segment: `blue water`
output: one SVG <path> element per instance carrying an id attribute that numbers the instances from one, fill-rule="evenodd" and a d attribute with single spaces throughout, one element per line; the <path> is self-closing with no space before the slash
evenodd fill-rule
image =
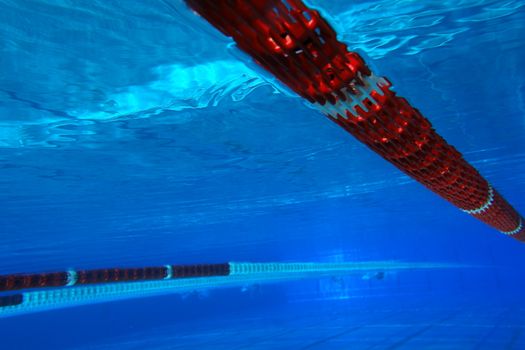
<path id="1" fill-rule="evenodd" d="M 460 269 L 386 273 L 382 281 L 361 276 L 248 286 L 102 304 L 0 319 L 1 349 L 525 349 L 525 245 L 502 235 L 451 206 L 404 175 L 274 81 L 235 49 L 233 43 L 187 9 L 181 0 L 152 1 L 0 0 L 0 274 L 103 267 L 234 261 L 357 261 L 386 260 L 462 264 Z M 525 213 L 525 1 L 511 0 L 383 0 L 331 1 L 311 0 L 307 3 L 319 9 L 349 46 L 364 55 L 376 73 L 390 77 L 398 91 L 430 119 L 440 134 L 458 149 L 519 210 Z"/>

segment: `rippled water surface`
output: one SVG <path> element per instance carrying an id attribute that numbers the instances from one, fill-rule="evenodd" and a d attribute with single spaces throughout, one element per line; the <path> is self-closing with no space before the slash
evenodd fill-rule
<path id="1" fill-rule="evenodd" d="M 150 348 L 171 349 L 175 341 L 168 336 L 188 317 L 201 326 L 196 334 L 183 330 L 191 339 L 179 347 L 200 348 L 190 341 L 207 338 L 201 347 L 213 349 L 214 339 L 226 348 L 259 348 L 233 335 L 248 332 L 237 324 L 252 324 L 251 340 L 288 329 L 322 329 L 304 344 L 285 342 L 302 336 L 281 336 L 282 343 L 256 345 L 262 348 L 339 348 L 330 341 L 318 343 L 359 324 L 385 325 L 339 315 L 332 300 L 326 309 L 316 308 L 316 303 L 344 295 L 345 307 L 355 311 L 358 306 L 391 314 L 393 324 L 405 324 L 407 335 L 414 324 L 463 324 L 462 317 L 473 313 L 486 322 L 471 333 L 478 341 L 491 331 L 501 342 L 492 345 L 476 341 L 458 348 L 518 348 L 525 343 L 525 318 L 510 316 L 512 307 L 525 308 L 523 301 L 511 304 L 523 289 L 525 247 L 463 214 L 399 172 L 287 90 L 235 48 L 232 42 L 190 11 L 181 0 L 122 1 L 46 0 L 0 0 L 0 273 L 130 265 L 227 261 L 298 261 L 385 260 L 452 262 L 477 267 L 437 276 L 430 273 L 378 283 L 358 279 L 341 292 L 337 281 L 322 286 L 291 284 L 247 293 L 208 295 L 168 303 L 183 310 L 180 316 L 162 313 L 164 301 L 144 301 L 133 315 L 128 304 L 25 319 L 31 329 L 50 318 L 70 331 L 100 332 L 90 340 L 65 336 L 63 342 L 51 342 L 52 328 L 36 331 L 50 348 L 87 348 L 144 349 L 148 340 L 157 339 Z M 309 0 L 309 4 L 322 12 L 350 48 L 360 52 L 377 73 L 390 77 L 398 92 L 421 110 L 448 141 L 456 146 L 520 211 L 525 212 L 525 0 L 338 1 Z M 400 343 L 386 328 L 378 339 L 353 348 L 426 348 L 409 343 L 419 334 Z M 462 303 L 440 309 L 435 303 L 441 292 L 471 300 L 499 300 L 483 313 L 483 301 L 463 309 Z M 409 304 L 406 319 L 395 319 L 395 294 L 410 302 L 410 295 L 417 295 L 418 304 Z M 4 326 L 19 330 L 23 321 L 0 320 Z M 302 299 L 313 312 L 307 315 L 296 310 Z M 281 319 L 276 307 L 293 307 L 287 317 Z M 319 317 L 334 328 L 307 325 Z M 223 329 L 214 321 L 230 310 Z M 449 323 L 442 310 L 457 310 Z M 426 319 L 420 323 L 415 315 L 423 308 Z M 303 323 L 290 326 L 296 313 Z M 466 332 L 458 331 L 457 338 L 466 342 Z M 107 330 L 120 321 L 123 325 L 112 332 Z M 226 333 L 237 339 L 229 347 Z M 455 349 L 453 340 L 442 348 Z M 358 339 L 370 339 L 371 330 Z M 70 321 L 82 319 L 75 329 Z M 119 319 L 119 309 L 129 320 Z"/>

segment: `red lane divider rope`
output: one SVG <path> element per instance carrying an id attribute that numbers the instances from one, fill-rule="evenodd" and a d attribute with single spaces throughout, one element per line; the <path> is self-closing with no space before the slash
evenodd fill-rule
<path id="1" fill-rule="evenodd" d="M 338 41 L 335 32 L 317 11 L 310 9 L 299 0 L 186 0 L 189 6 L 227 36 L 232 37 L 240 48 L 254 58 L 256 62 L 301 96 L 317 106 L 322 112 L 355 137 L 402 171 L 457 207 L 505 234 L 525 242 L 525 229 L 522 218 L 517 212 L 463 157 L 455 148 L 447 143 L 433 128 L 430 122 L 405 99 L 398 96 L 391 89 L 391 83 L 385 78 L 375 76 L 357 53 L 348 51 L 346 45 Z"/>
<path id="2" fill-rule="evenodd" d="M 230 271 L 230 266 L 227 262 L 220 264 L 171 265 L 159 267 L 125 268 L 114 268 L 90 270 L 73 270 L 58 272 L 35 274 L 20 274 L 0 275 L 0 292 L 26 289 L 47 288 L 66 287 L 78 285 L 125 282 L 198 277 L 225 276 L 229 275 Z"/>

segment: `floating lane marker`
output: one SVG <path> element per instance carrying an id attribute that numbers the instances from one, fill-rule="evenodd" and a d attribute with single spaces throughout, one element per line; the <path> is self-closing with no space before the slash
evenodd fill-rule
<path id="1" fill-rule="evenodd" d="M 6 317 L 57 309 L 121 300 L 169 294 L 189 292 L 193 290 L 232 287 L 241 287 L 247 284 L 255 284 L 270 283 L 337 276 L 345 276 L 370 272 L 379 272 L 424 269 L 438 269 L 460 267 L 459 265 L 445 264 L 411 263 L 403 263 L 387 261 L 379 262 L 318 263 L 258 263 L 234 262 L 223 264 L 187 265 L 177 270 L 172 267 L 181 265 L 171 265 L 173 270 L 173 277 L 154 280 L 149 280 L 117 282 L 113 279 L 95 284 L 74 285 L 51 288 L 43 286 L 40 290 L 21 292 L 0 296 L 0 317 Z M 175 277 L 178 273 L 185 273 L 188 277 Z M 211 276 L 212 270 L 217 274 Z M 200 270 L 200 275 L 195 277 Z"/>
<path id="2" fill-rule="evenodd" d="M 525 230 L 519 223 L 523 221 L 520 215 L 479 173 L 456 149 L 445 141 L 434 129 L 429 121 L 405 99 L 397 95 L 388 79 L 374 74 L 359 54 L 348 50 L 347 46 L 338 40 L 338 35 L 318 11 L 311 9 L 300 0 L 234 0 L 228 1 L 206 0 L 186 0 L 187 4 L 197 13 L 227 36 L 233 38 L 239 48 L 296 93 L 313 104 L 333 121 L 397 168 L 458 208 L 496 229 L 520 241 L 525 241 Z"/>

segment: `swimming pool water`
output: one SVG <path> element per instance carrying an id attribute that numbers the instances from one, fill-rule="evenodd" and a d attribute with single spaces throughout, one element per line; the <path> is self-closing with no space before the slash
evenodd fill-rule
<path id="1" fill-rule="evenodd" d="M 88 268 L 236 261 L 396 261 L 462 264 L 465 268 L 434 271 L 387 272 L 381 281 L 366 275 L 240 287 L 110 303 L 0 320 L 0 333 L 5 348 L 16 349 L 238 349 L 519 349 L 525 346 L 523 246 L 465 215 L 398 171 L 280 85 L 235 48 L 232 42 L 190 11 L 181 0 L 152 1 L 0 0 L 0 274 Z M 321 11 L 351 48 L 360 51 L 377 73 L 390 77 L 397 91 L 430 118 L 439 133 L 459 150 L 517 209 L 525 213 L 525 1 L 482 0 L 442 1 L 311 1 L 307 3 Z"/>

